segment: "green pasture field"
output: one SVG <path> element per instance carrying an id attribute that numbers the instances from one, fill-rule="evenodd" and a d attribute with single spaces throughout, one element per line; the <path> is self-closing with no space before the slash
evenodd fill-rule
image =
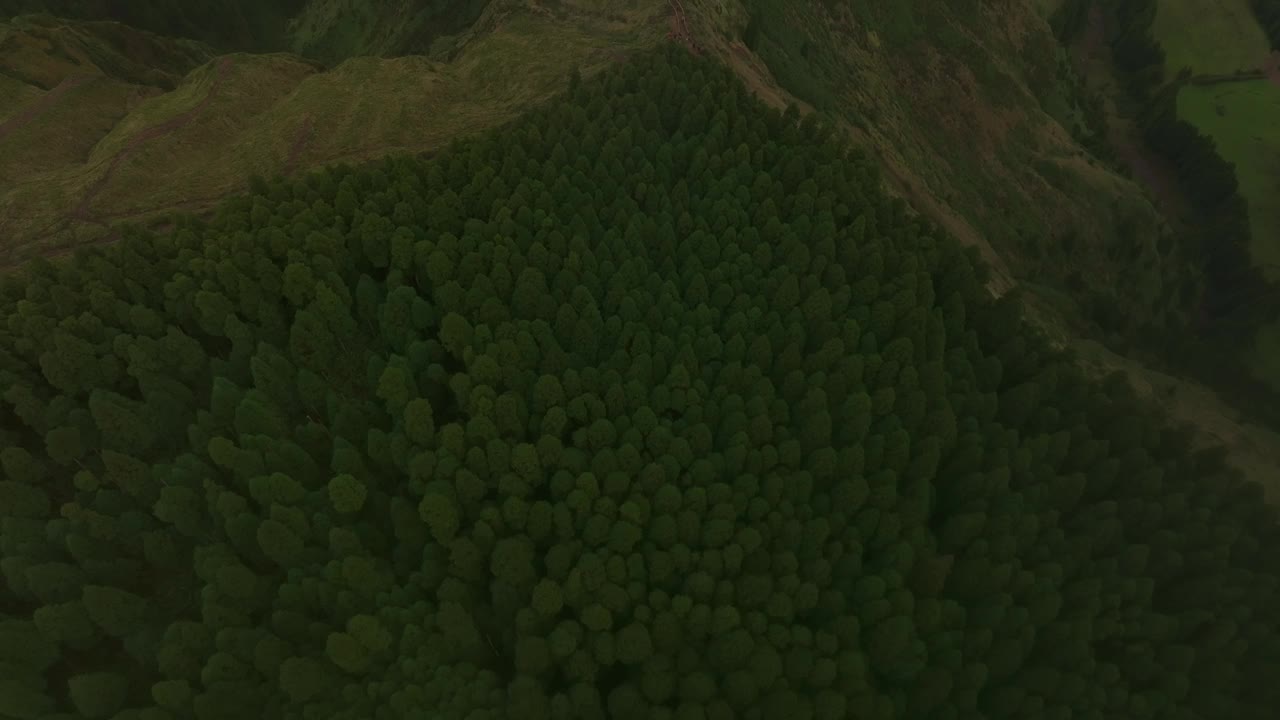
<path id="1" fill-rule="evenodd" d="M 1253 257 L 1269 278 L 1280 281 L 1280 184 L 1280 87 L 1266 80 L 1249 80 L 1209 85 L 1188 85 L 1179 92 L 1178 109 L 1180 116 L 1213 138 L 1222 156 L 1235 165 L 1241 193 L 1249 204 Z M 1260 377 L 1280 389 L 1280 322 L 1260 331 L 1251 363 Z"/>
<path id="2" fill-rule="evenodd" d="M 1248 0 L 1160 0 L 1152 28 L 1153 34 L 1165 50 L 1168 75 L 1175 76 L 1183 67 L 1189 67 L 1195 75 L 1229 74 L 1239 70 L 1257 69 L 1270 50 L 1266 36 L 1251 11 Z"/>
<path id="3" fill-rule="evenodd" d="M 1269 276 L 1280 280 L 1280 192 L 1280 87 L 1265 80 L 1249 80 L 1209 85 L 1188 85 L 1179 92 L 1178 114 L 1213 139 L 1224 159 L 1235 164 L 1241 192 L 1249 206 L 1255 260 L 1267 270 Z"/>

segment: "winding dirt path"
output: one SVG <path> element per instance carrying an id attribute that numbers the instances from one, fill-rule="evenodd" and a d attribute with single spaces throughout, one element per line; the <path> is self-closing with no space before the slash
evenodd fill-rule
<path id="1" fill-rule="evenodd" d="M 681 0 L 668 0 L 672 10 L 670 29 L 667 38 L 683 43 L 694 55 L 701 55 L 701 49 L 690 31 L 685 11 Z"/>
<path id="2" fill-rule="evenodd" d="M 89 210 L 93 201 L 109 181 L 121 163 L 127 159 L 146 143 L 171 133 L 190 123 L 201 113 L 218 91 L 225 76 L 233 61 L 231 57 L 224 57 L 216 64 L 213 80 L 204 98 L 190 109 L 163 122 L 142 131 L 128 141 L 124 148 L 112 158 L 105 172 L 89 187 L 79 203 L 70 213 L 71 218 L 84 222 L 91 222 Z"/>
<path id="3" fill-rule="evenodd" d="M 314 117 L 308 113 L 297 130 L 290 147 L 281 173 L 288 176 L 296 169 L 301 153 L 314 136 Z"/>
<path id="4" fill-rule="evenodd" d="M 57 86 L 47 92 L 30 105 L 12 117 L 0 124 L 0 141 L 4 140 L 8 135 L 25 126 L 52 106 L 64 95 L 94 78 L 90 75 L 66 76 Z"/>

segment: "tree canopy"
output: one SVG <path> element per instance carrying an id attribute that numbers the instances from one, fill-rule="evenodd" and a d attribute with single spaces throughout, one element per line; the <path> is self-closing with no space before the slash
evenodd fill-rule
<path id="1" fill-rule="evenodd" d="M 0 715 L 17 718 L 215 719 L 572 718 L 1084 718 L 1269 719 L 1280 704 L 1280 525 L 1258 489 L 1134 398 L 1122 378 L 1095 384 L 1024 321 L 1016 297 L 990 298 L 977 256 L 881 192 L 875 166 L 818 122 L 766 109 L 724 70 L 671 48 L 576 83 L 572 94 L 499 131 L 459 141 L 429 161 L 404 158 L 266 183 L 204 222 L 187 217 L 163 235 L 133 230 L 118 245 L 82 249 L 65 262 L 36 261 L 0 289 Z"/>

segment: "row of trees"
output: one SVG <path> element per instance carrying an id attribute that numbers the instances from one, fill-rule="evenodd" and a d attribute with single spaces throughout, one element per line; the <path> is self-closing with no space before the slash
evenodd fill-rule
<path id="1" fill-rule="evenodd" d="M 1151 31 L 1157 2 L 1144 0 L 1115 6 L 1112 45 L 1115 60 L 1140 111 L 1138 118 L 1147 146 L 1166 160 L 1175 170 L 1179 186 L 1190 205 L 1180 219 L 1186 227 L 1181 239 L 1196 255 L 1205 277 L 1205 293 L 1199 318 L 1190 326 L 1152 340 L 1167 362 L 1207 383 L 1252 417 L 1268 423 L 1280 423 L 1280 395 L 1255 378 L 1244 362 L 1259 327 L 1280 313 L 1280 288 L 1268 280 L 1252 258 L 1252 236 L 1248 203 L 1240 193 L 1235 167 L 1221 156 L 1213 139 L 1178 116 L 1177 94 L 1190 78 L 1186 69 L 1166 83 L 1164 52 Z"/>
<path id="2" fill-rule="evenodd" d="M 46 720 L 508 718 L 1124 718 L 1269 720 L 1279 703 L 1280 525 L 1258 489 L 1133 398 L 1123 377 L 1097 386 L 1023 321 L 1017 299 L 992 300 L 975 255 L 882 193 L 874 165 L 813 119 L 764 109 L 729 72 L 672 47 L 576 84 L 570 95 L 499 131 L 457 143 L 427 162 L 406 158 L 261 183 L 206 222 L 184 219 L 163 235 L 133 231 L 117 246 L 81 249 L 67 262 L 38 261 L 0 285 L 0 716 Z"/>
<path id="3" fill-rule="evenodd" d="M 1258 323 L 1275 316 L 1276 303 L 1260 302 L 1276 294 L 1253 262 L 1250 248 L 1252 243 L 1248 203 L 1240 193 L 1235 165 L 1223 159 L 1212 139 L 1178 116 L 1177 97 L 1182 83 L 1173 83 L 1163 89 L 1158 96 L 1151 99 L 1141 118 L 1146 143 L 1174 166 L 1179 184 L 1192 205 L 1194 233 L 1206 279 L 1206 312 L 1238 338 L 1247 338 Z"/>
<path id="4" fill-rule="evenodd" d="M 1274 307 L 1257 301 L 1275 294 L 1252 261 L 1248 204 L 1240 194 L 1234 165 L 1222 158 L 1213 139 L 1179 117 L 1176 98 L 1188 78 L 1184 71 L 1173 82 L 1165 83 L 1165 54 L 1152 32 L 1157 0 L 1119 4 L 1114 11 L 1115 25 L 1112 41 L 1115 62 L 1128 82 L 1129 90 L 1142 109 L 1139 118 L 1147 145 L 1167 160 L 1176 171 L 1179 185 L 1192 205 L 1192 239 L 1199 252 L 1206 279 L 1206 312 L 1239 339 L 1248 339 L 1258 322 L 1269 318 Z"/>
<path id="5" fill-rule="evenodd" d="M 371 3 L 360 0 L 341 0 L 332 4 L 335 14 L 327 17 L 319 13 L 312 16 L 326 23 L 320 30 L 295 25 L 292 47 L 297 52 L 327 63 L 337 63 L 351 56 L 427 53 L 436 39 L 461 32 L 477 20 L 490 0 L 394 0 L 387 2 Z"/>
<path id="6" fill-rule="evenodd" d="M 1273 49 L 1280 50 L 1280 3 L 1275 0 L 1252 0 L 1251 5 L 1255 15 L 1267 36 Z"/>
<path id="7" fill-rule="evenodd" d="M 1164 83 L 1166 72 L 1166 55 L 1161 45 L 1154 35 L 1152 27 L 1158 7 L 1158 0 L 1136 0 L 1118 4 L 1113 9 L 1109 8 L 1113 25 L 1109 30 L 1113 61 L 1120 72 L 1130 93 L 1139 104 L 1145 106 Z"/>
<path id="8" fill-rule="evenodd" d="M 1053 12 L 1050 17 L 1050 25 L 1057 40 L 1064 45 L 1070 45 L 1079 33 L 1084 30 L 1089 21 L 1089 15 L 1093 6 L 1093 0 L 1064 0 Z"/>

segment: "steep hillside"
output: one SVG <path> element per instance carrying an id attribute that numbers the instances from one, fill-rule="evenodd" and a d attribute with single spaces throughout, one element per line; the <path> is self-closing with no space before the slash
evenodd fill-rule
<path id="1" fill-rule="evenodd" d="M 20 84 L 14 92 L 20 103 L 16 116 L 46 119 L 42 123 L 21 122 L 24 132 L 0 135 L 0 177 L 16 178 L 0 186 L 0 263 L 12 265 L 28 257 L 112 237 L 111 221 L 142 220 L 174 210 L 198 210 L 244 187 L 248 176 L 286 174 L 327 163 L 371 159 L 393 150 L 420 152 L 438 148 L 452 138 L 511 120 L 529 107 L 563 91 L 572 67 L 581 66 L 588 74 L 636 48 L 651 46 L 662 37 L 666 5 L 658 0 L 566 6 L 553 11 L 528 2 L 493 2 L 471 29 L 438 46 L 436 55 L 393 58 L 355 57 L 328 70 L 293 54 L 232 54 L 209 60 L 166 93 L 113 77 L 97 67 L 68 62 L 52 66 L 38 84 Z M 28 66 L 26 47 L 48 47 L 46 24 L 20 20 L 1 25 L 8 39 L 0 47 L 0 66 Z M 100 109 L 52 88 L 65 81 L 72 87 L 83 74 L 83 86 L 100 86 Z M 65 22 L 56 31 L 90 40 L 110 24 Z M 49 121 L 63 115 L 74 116 L 82 128 Z M 51 138 L 73 135 L 72 147 L 62 147 Z"/>
<path id="2" fill-rule="evenodd" d="M 721 4 L 689 1 L 694 28 L 703 28 L 715 53 L 851 126 L 853 135 L 877 151 L 897 189 L 926 211 L 947 217 L 946 227 L 977 245 L 991 247 L 985 255 L 1006 274 L 1057 302 L 1060 313 L 1121 335 L 1178 322 L 1191 310 L 1196 291 L 1195 271 L 1170 239 L 1162 219 L 1142 190 L 1082 147 L 1098 129 L 1089 126 L 1083 95 L 1045 20 L 1029 3 L 1011 0 L 957 3 L 908 2 L 889 5 L 847 0 L 795 3 L 766 0 Z"/>
<path id="3" fill-rule="evenodd" d="M 1269 43 L 1250 6 L 1251 0 L 1159 0 L 1152 30 L 1165 52 L 1170 78 L 1185 68 L 1196 74 L 1227 74 L 1244 70 L 1254 70 L 1270 51 Z"/>
<path id="4" fill-rule="evenodd" d="M 423 3 L 311 0 L 290 14 L 278 42 L 295 53 L 215 55 L 208 46 L 133 32 L 164 59 L 121 66 L 119 51 L 106 64 L 47 63 L 56 38 L 75 37 L 87 53 L 123 30 L 109 23 L 20 20 L 0 25 L 0 67 L 47 67 L 37 79 L 4 73 L 0 87 L 14 101 L 0 128 L 0 265 L 116 237 L 113 222 L 163 220 L 172 210 L 199 211 L 244 188 L 247 176 L 291 175 L 332 162 L 360 162 L 391 151 L 432 152 L 458 136 L 504 123 L 563 91 L 573 66 L 589 75 L 671 35 L 726 63 L 765 101 L 780 109 L 793 102 L 828 119 L 878 158 L 887 188 L 979 252 L 993 269 L 990 287 L 997 295 L 1017 286 L 1030 295 L 1032 312 L 1063 347 L 1081 347 L 1103 373 L 1120 367 L 1142 375 L 1142 365 L 1123 358 L 1134 337 L 1182 326 L 1198 309 L 1200 277 L 1155 205 L 1149 183 L 1131 181 L 1104 153 L 1115 134 L 1056 45 L 1046 18 L 1056 4 L 1012 1 L 874 3 L 863 0 L 503 0 L 442 5 L 451 24 L 434 24 Z M 1224 438 L 1254 478 L 1269 481 L 1265 468 L 1280 466 L 1280 446 L 1201 387 L 1173 383 L 1184 390 L 1157 396 L 1176 414 L 1205 428 L 1204 437 Z M 1096 336 L 1112 348 L 1079 341 Z M 343 57 L 367 53 L 400 57 Z"/>
<path id="5" fill-rule="evenodd" d="M 75 20 L 113 20 L 162 35 L 202 41 L 222 51 L 274 52 L 291 51 L 332 64 L 359 55 L 387 56 L 428 51 L 434 40 L 467 29 L 480 15 L 491 0 L 183 0 L 131 0 L 127 4 L 108 0 L 0 0 L 0 21 L 19 15 L 40 13 Z"/>
<path id="6" fill-rule="evenodd" d="M 121 82 L 170 90 L 191 70 L 214 56 L 215 50 L 199 42 L 164 37 L 115 22 L 73 21 L 47 16 L 20 16 L 0 23 L 0 77 L 20 88 L 18 100 L 25 94 L 51 90 L 69 77 L 76 78 L 98 75 Z M 11 113 L 21 108 L 17 103 L 7 102 L 0 106 L 0 113 Z"/>
<path id="7" fill-rule="evenodd" d="M 17 720 L 851 720 L 1272 720 L 1280 701 L 1280 514 L 1214 452 L 1193 451 L 1186 433 L 1134 399 L 1123 381 L 1092 382 L 1023 320 L 1021 304 L 991 297 L 971 251 L 882 192 L 874 161 L 827 125 L 762 106 L 727 69 L 669 46 L 578 82 L 565 97 L 424 160 L 400 156 L 362 168 L 331 167 L 223 202 L 213 218 L 95 248 L 0 283 L 0 716 Z"/>
<path id="8" fill-rule="evenodd" d="M 490 0 L 458 0 L 451 2 L 425 2 L 421 0 L 383 0 L 379 2 L 364 0 L 309 0 L 288 23 L 286 31 L 289 50 L 332 63 L 360 55 L 390 56 L 419 53 L 429 53 L 436 41 L 466 30 L 482 15 Z"/>
<path id="9" fill-rule="evenodd" d="M 955 3 L 947 10 L 928 2 L 890 6 L 859 2 L 799 3 L 719 3 L 685 0 L 690 26 L 702 47 L 732 66 L 777 107 L 795 100 L 843 123 L 850 134 L 879 157 L 892 190 L 968 244 L 978 248 L 995 269 L 991 290 L 1022 289 L 1033 317 L 1059 347 L 1071 348 L 1098 377 L 1119 370 L 1128 375 L 1139 393 L 1200 430 L 1198 443 L 1227 445 L 1235 462 L 1280 501 L 1280 434 L 1249 419 L 1199 382 L 1150 367 L 1133 357 L 1135 329 L 1184 326 L 1196 314 L 1201 292 L 1200 273 L 1157 205 L 1170 203 L 1146 177 L 1134 173 L 1124 158 L 1101 160 L 1112 152 L 1131 152 L 1122 118 L 1104 117 L 1103 94 L 1085 88 L 1065 54 L 1045 54 L 1056 46 L 1048 20 L 1056 5 L 1015 2 Z"/>
<path id="10" fill-rule="evenodd" d="M 156 0 L 4 0 L 0 0 L 0 21 L 20 15 L 38 13 L 74 20 L 115 20 L 137 28 L 163 35 L 202 41 L 223 50 L 269 51 L 282 49 L 286 41 L 287 24 L 310 0 Z"/>

